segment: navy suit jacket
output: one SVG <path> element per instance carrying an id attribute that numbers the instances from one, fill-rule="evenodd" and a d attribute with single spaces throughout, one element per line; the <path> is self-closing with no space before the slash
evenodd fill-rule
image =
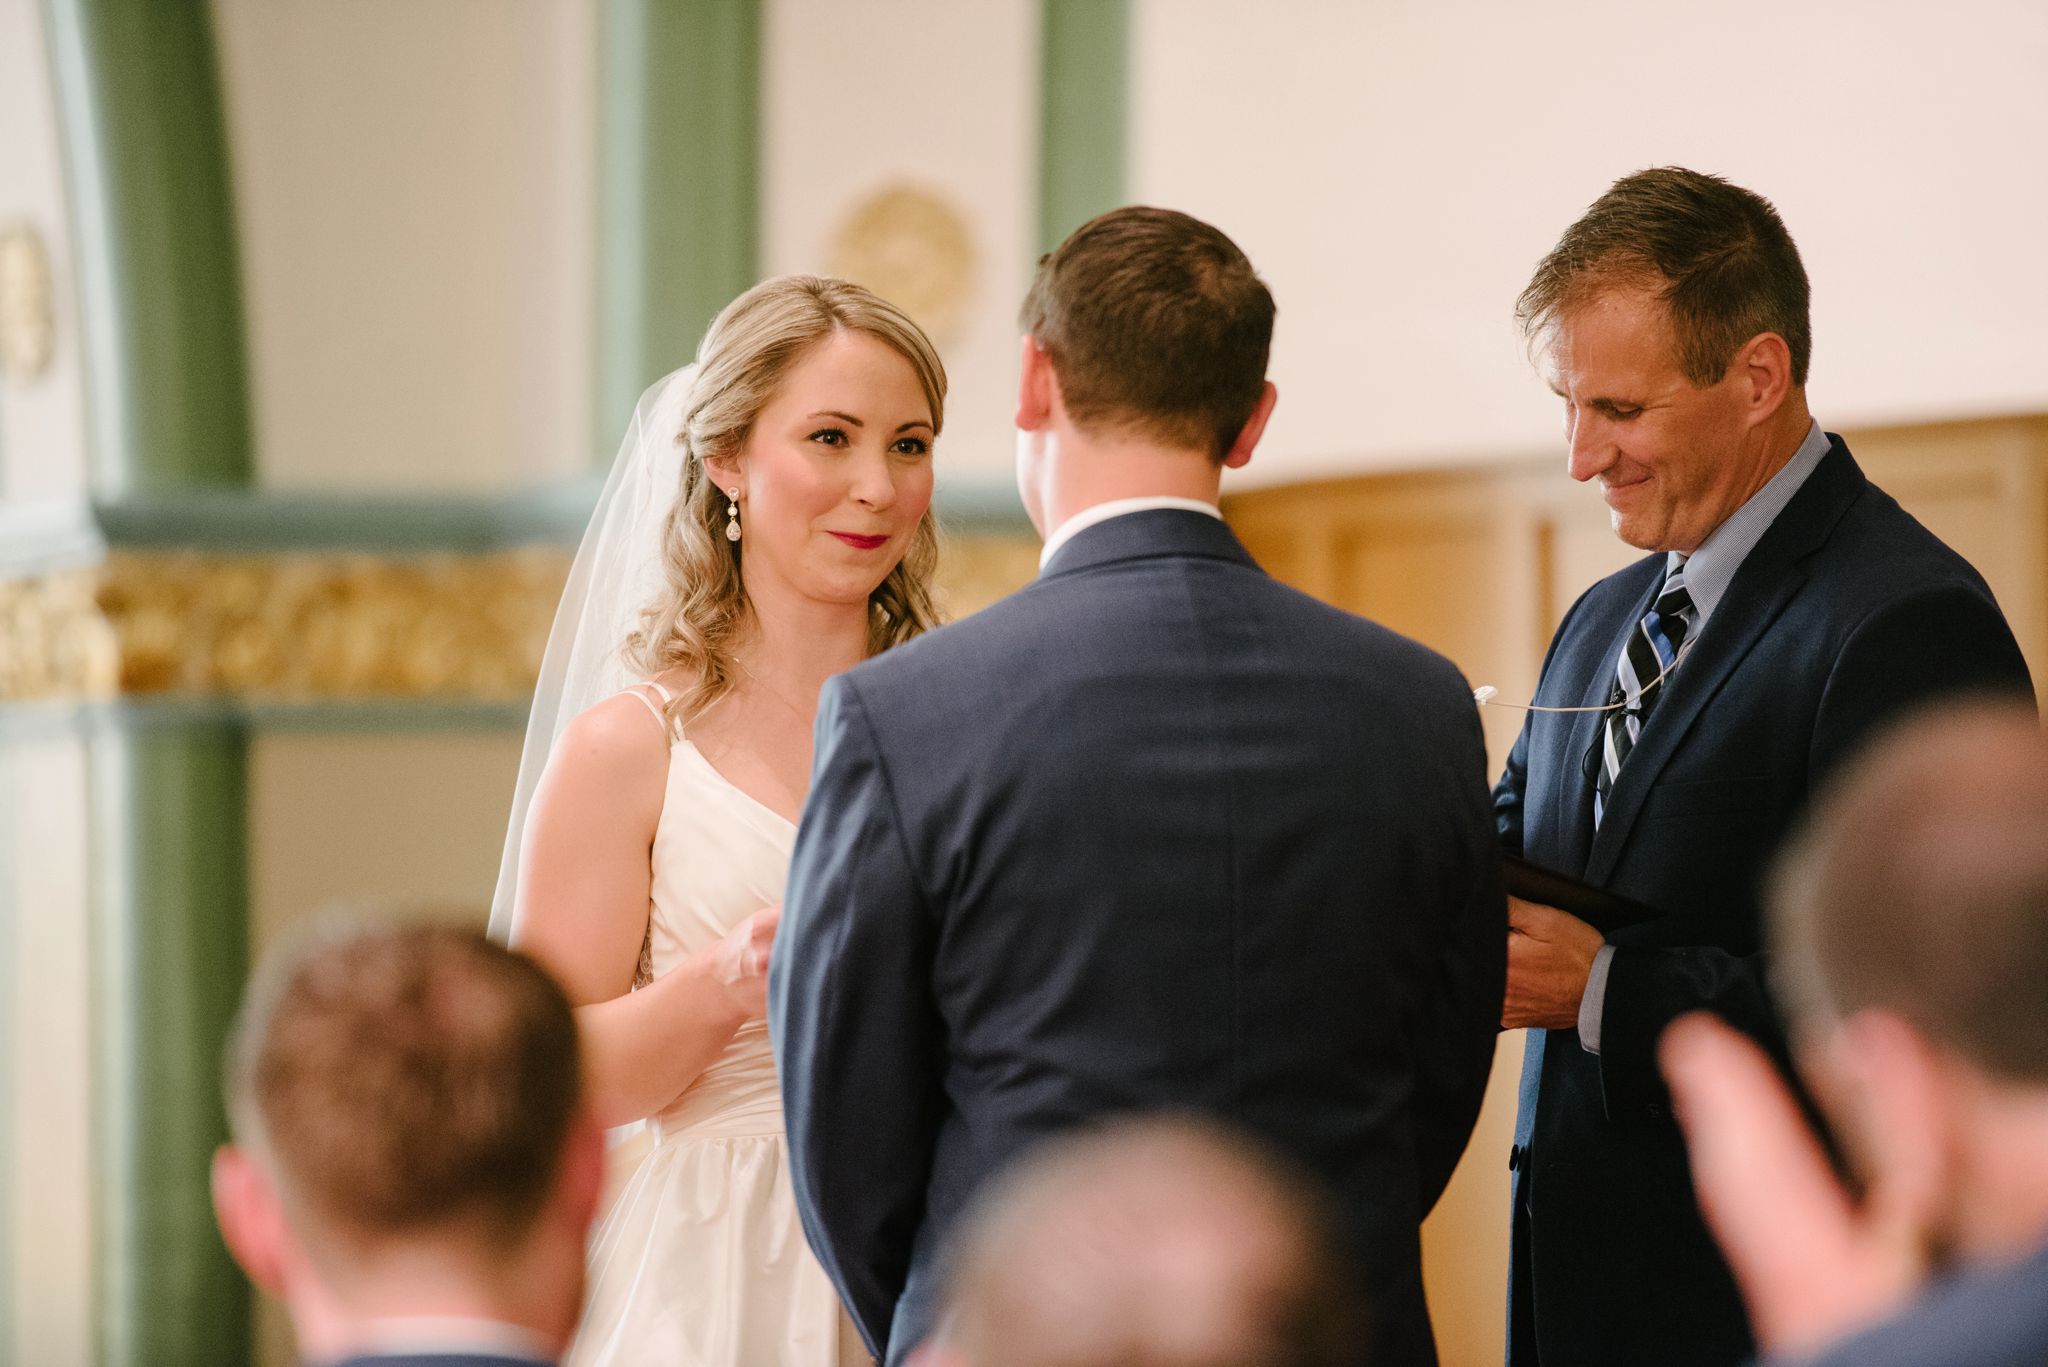
<path id="1" fill-rule="evenodd" d="M 797 840 L 770 982 L 770 1021 L 780 1066 L 796 1193 L 810 1240 L 871 1345 L 895 1363 L 931 1329 L 946 1237 L 975 1191 L 1029 1145 L 1112 1112 L 1178 1107 L 1226 1117 L 1330 1183 L 1374 1309 L 1381 1367 L 1434 1362 L 1419 1273 L 1417 1225 L 1438 1197 L 1470 1135 L 1493 1055 L 1504 974 L 1505 909 L 1476 708 L 1456 668 L 1415 643 L 1276 584 L 1217 519 L 1179 510 L 1112 518 L 1075 536 L 1032 585 L 993 607 L 861 665 L 828 685 L 820 702 L 814 780 Z"/>
<path id="2" fill-rule="evenodd" d="M 1829 451 L 1747 557 L 1683 663 L 1670 677 L 1614 787 L 1597 834 L 1592 818 L 1592 760 L 1600 714 L 1531 713 L 1495 792 L 1499 828 L 1507 850 L 1661 909 L 1660 919 L 1616 932 L 1597 1057 L 1584 1051 L 1574 1029 L 1530 1032 L 1516 1129 L 1510 1363 L 1581 1367 L 1739 1363 L 1752 1346 L 1736 1289 L 1697 1213 L 1683 1147 L 1654 1058 L 1662 1028 L 1688 1009 L 1712 1008 L 1785 1055 L 1763 965 L 1759 880 L 1816 785 L 1880 725 L 1941 694 L 1967 690 L 2030 691 L 2027 668 L 1990 590 L 1972 568 L 1865 478 L 1838 436 Z M 1607 702 L 1619 650 L 1661 582 L 1666 557 L 1655 554 L 1591 587 L 1570 610 L 1551 643 L 1536 702 L 1586 708 Z"/>

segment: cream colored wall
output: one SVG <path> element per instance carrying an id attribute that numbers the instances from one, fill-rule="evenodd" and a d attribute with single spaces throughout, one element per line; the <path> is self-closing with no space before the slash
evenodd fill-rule
<path id="1" fill-rule="evenodd" d="M 76 496 L 87 486 L 88 465 L 83 363 L 56 106 L 47 60 L 42 5 L 36 0 L 0 0 L 0 131 L 0 230 L 25 225 L 40 239 L 51 268 L 55 317 L 55 352 L 49 370 L 31 381 L 10 375 L 0 380 L 0 503 L 27 503 Z"/>
<path id="2" fill-rule="evenodd" d="M 282 927 L 309 911 L 337 904 L 470 908 L 481 923 L 494 889 L 519 755 L 521 732 L 509 727 L 501 731 L 272 733 L 258 735 L 250 744 L 248 788 L 252 952 L 260 953 Z"/>
<path id="3" fill-rule="evenodd" d="M 974 268 L 958 326 L 936 330 L 950 381 L 946 429 L 936 450 L 941 483 L 1006 483 L 1012 478 L 1017 312 L 1036 254 L 1039 0 L 896 0 L 850 4 L 840 0 L 768 0 L 765 9 L 763 100 L 763 273 L 832 270 L 835 237 L 855 206 L 878 190 L 901 182 L 942 197 L 970 228 Z"/>
<path id="4" fill-rule="evenodd" d="M 1800 245 L 1814 285 L 1813 405 L 1831 428 L 2048 409 L 2048 157 L 2048 10 L 2033 0 L 1962 0 L 1946 6 L 1874 5 L 1857 0 L 1732 0 L 1710 8 L 1588 0 L 1529 7 L 1486 0 L 1271 4 L 1256 0 L 1135 0 L 1132 195 L 1208 216 L 1238 239 L 1272 284 L 1280 305 L 1274 367 L 1282 404 L 1242 485 L 1558 449 L 1554 404 L 1521 356 L 1509 311 L 1532 266 L 1569 222 L 1618 175 L 1673 161 L 1725 175 L 1774 199 Z"/>
<path id="5" fill-rule="evenodd" d="M 592 465 L 595 0 L 508 5 L 496 0 L 213 0 L 243 274 L 258 483 L 272 488 L 485 490 L 582 473 Z"/>
<path id="6" fill-rule="evenodd" d="M 1744 0 L 1706 24 L 1694 9 L 1576 0 L 1562 12 L 1488 3 L 1266 6 L 1254 0 L 1135 0 L 1131 195 L 1204 213 L 1238 236 L 1271 279 L 1283 307 L 1274 368 L 1284 398 L 1268 441 L 1242 485 L 1550 449 L 1556 419 L 1510 328 L 1507 309 L 1536 257 L 1614 174 L 1663 160 L 1716 168 L 1775 197 L 1804 248 L 1816 286 L 1815 408 L 1834 426 L 2040 408 L 2048 396 L 2048 256 L 2030 246 L 2048 224 L 2048 165 L 2010 150 L 2048 144 L 2048 12 L 2024 0 L 1967 0 L 1962 9 Z M 506 9 L 486 1 L 214 0 L 244 256 L 260 479 L 277 487 L 495 487 L 584 469 L 589 452 L 595 0 Z M 897 180 L 937 190 L 973 232 L 977 267 L 962 325 L 943 341 L 956 386 L 941 478 L 979 485 L 1008 479 L 1015 306 L 1035 250 L 1036 2 L 766 0 L 761 261 L 765 272 L 832 267 L 834 235 L 861 196 Z M 1747 109 L 1769 110 L 1785 134 L 1751 138 Z M 14 24 L 32 23 L 33 0 L 3 0 Z"/>
<path id="7" fill-rule="evenodd" d="M 509 8 L 483 0 L 421 6 L 401 0 L 214 0 L 242 253 L 259 483 L 278 488 L 489 489 L 577 473 L 590 465 L 596 0 Z M 876 190 L 903 183 L 937 193 L 965 220 L 973 243 L 973 272 L 957 325 L 938 329 L 953 386 L 940 460 L 941 480 L 979 485 L 1009 479 L 1016 310 L 1036 248 L 1037 0 L 914 0 L 848 5 L 822 0 L 768 0 L 764 7 L 761 266 L 764 274 L 839 267 L 835 237 L 854 207 Z"/>
<path id="8" fill-rule="evenodd" d="M 92 1254 L 94 1137 L 89 1083 L 92 1076 L 90 1005 L 94 982 L 91 925 L 87 744 L 80 738 L 34 739 L 22 735 L 0 746 L 0 919 L 1 1004 L 12 1018 L 0 1022 L 0 1047 L 10 1054 L 0 1065 L 0 1185 L 0 1211 L 9 1217 L 0 1228 L 0 1271 L 11 1278 L 5 1293 L 12 1323 L 0 1319 L 0 1361 L 56 1367 L 86 1367 L 91 1359 L 94 1282 Z"/>

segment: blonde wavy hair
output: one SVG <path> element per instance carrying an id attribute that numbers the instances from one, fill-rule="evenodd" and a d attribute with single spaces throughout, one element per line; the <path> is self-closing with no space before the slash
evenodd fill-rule
<path id="1" fill-rule="evenodd" d="M 862 332 L 888 345 L 910 363 L 930 407 L 935 439 L 942 424 L 947 382 L 942 362 L 926 334 L 901 310 L 859 285 L 833 278 L 793 274 L 765 281 L 738 297 L 717 316 L 700 344 L 694 381 L 676 439 L 684 447 L 679 487 L 663 527 L 661 549 L 665 593 L 646 609 L 622 653 L 645 678 L 677 670 L 695 680 L 665 710 L 672 731 L 731 691 L 737 667 L 733 649 L 750 610 L 742 574 L 745 542 L 726 539 L 726 497 L 704 462 L 739 454 L 761 412 L 799 357 L 838 331 Z M 931 587 L 939 555 L 935 515 L 927 508 L 902 559 L 869 596 L 868 656 L 873 656 L 939 624 Z"/>

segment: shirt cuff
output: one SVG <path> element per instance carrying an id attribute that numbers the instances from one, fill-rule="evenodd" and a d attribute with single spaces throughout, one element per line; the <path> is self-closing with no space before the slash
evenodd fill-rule
<path id="1" fill-rule="evenodd" d="M 1605 996 L 1610 969 L 1615 947 L 1609 944 L 1602 946 L 1596 954 L 1588 978 L 1578 1014 L 1577 1029 L 1581 1046 L 1588 1053 L 1598 1055 L 1601 1051 L 1601 1030 Z"/>

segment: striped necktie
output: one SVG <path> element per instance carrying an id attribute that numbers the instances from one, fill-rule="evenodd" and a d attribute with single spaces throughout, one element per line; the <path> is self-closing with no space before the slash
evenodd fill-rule
<path id="1" fill-rule="evenodd" d="M 1696 610 L 1684 580 L 1683 560 L 1670 570 L 1655 600 L 1628 639 L 1616 664 L 1616 682 L 1609 701 L 1617 705 L 1604 716 L 1601 760 L 1595 777 L 1594 818 L 1596 829 L 1603 818 L 1606 800 L 1624 763 L 1637 742 L 1648 715 L 1662 691 L 1662 680 L 1681 654 Z"/>

